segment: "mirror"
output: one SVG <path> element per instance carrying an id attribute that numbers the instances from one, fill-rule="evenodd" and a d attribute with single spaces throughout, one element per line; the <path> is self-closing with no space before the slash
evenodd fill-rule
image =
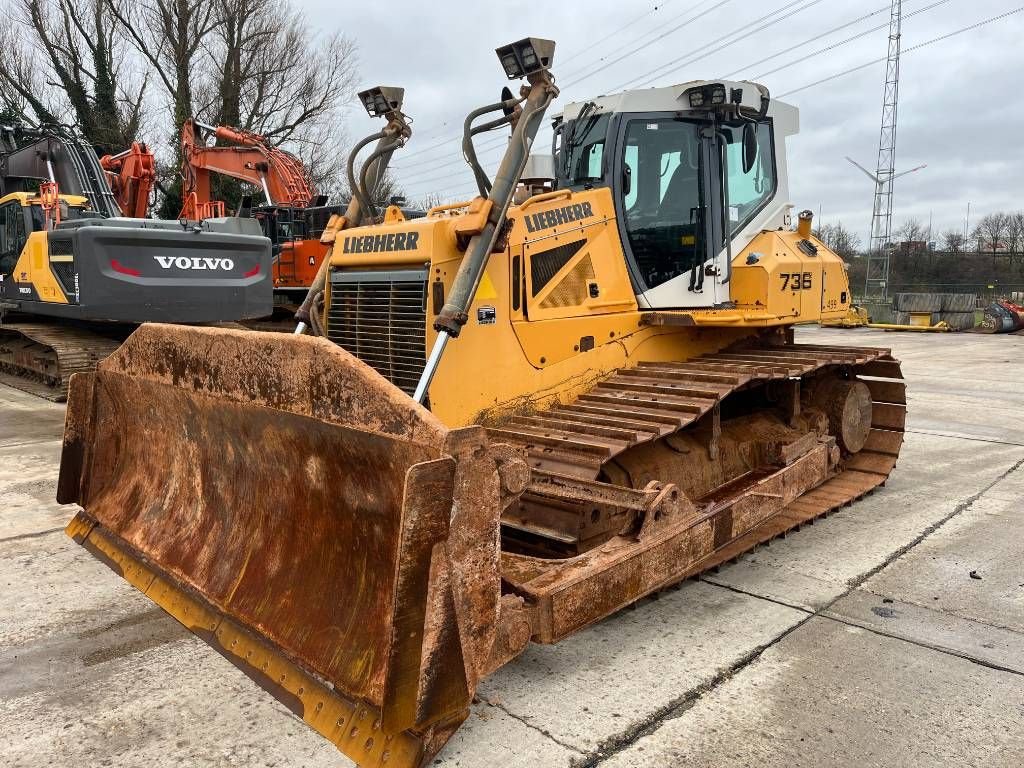
<path id="1" fill-rule="evenodd" d="M 512 91 L 507 86 L 503 87 L 501 92 L 500 101 L 505 102 L 514 98 Z M 514 108 L 503 106 L 502 110 L 505 116 L 509 116 L 514 112 Z"/>
<path id="2" fill-rule="evenodd" d="M 751 170 L 756 162 L 758 150 L 757 129 L 757 123 L 748 122 L 743 124 L 742 137 L 742 168 L 744 174 L 748 174 Z"/>

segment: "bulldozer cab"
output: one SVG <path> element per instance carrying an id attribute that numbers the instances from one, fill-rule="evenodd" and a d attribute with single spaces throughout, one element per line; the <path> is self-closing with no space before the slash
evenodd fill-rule
<path id="1" fill-rule="evenodd" d="M 640 307 L 658 309 L 719 306 L 730 301 L 729 285 L 731 253 L 745 246 L 758 232 L 787 225 L 788 207 L 784 176 L 786 136 L 796 132 L 796 111 L 787 105 L 769 101 L 766 94 L 752 83 L 711 83 L 702 81 L 664 88 L 627 92 L 567 106 L 555 131 L 555 186 L 576 191 L 603 186 L 611 189 L 629 273 Z"/>

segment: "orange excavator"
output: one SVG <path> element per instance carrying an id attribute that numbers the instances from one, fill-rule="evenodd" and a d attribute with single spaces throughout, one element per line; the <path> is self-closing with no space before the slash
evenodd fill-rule
<path id="1" fill-rule="evenodd" d="M 99 161 L 123 215 L 132 218 L 145 218 L 148 212 L 150 196 L 155 182 L 155 162 L 153 153 L 145 143 L 133 142 L 130 148 L 114 155 L 104 155 Z"/>
<path id="2" fill-rule="evenodd" d="M 227 210 L 224 201 L 213 199 L 212 182 L 213 175 L 224 175 L 253 185 L 261 190 L 265 203 L 254 207 L 248 198 L 243 198 L 235 211 L 236 215 L 256 217 L 273 246 L 273 279 L 276 294 L 287 303 L 287 295 L 294 292 L 297 304 L 311 284 L 328 249 L 319 239 L 332 213 L 339 212 L 326 206 L 327 196 L 317 195 L 306 169 L 297 157 L 272 145 L 261 135 L 234 127 L 208 125 L 193 118 L 185 121 L 181 133 L 182 148 L 183 204 L 180 219 L 196 220 L 224 216 Z M 207 143 L 211 136 L 223 143 L 212 147 Z"/>

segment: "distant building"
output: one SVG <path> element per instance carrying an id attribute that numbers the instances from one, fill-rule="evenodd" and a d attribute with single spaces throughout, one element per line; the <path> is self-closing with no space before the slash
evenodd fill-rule
<path id="1" fill-rule="evenodd" d="M 896 248 L 897 253 L 904 255 L 908 255 L 923 252 L 928 249 L 928 243 L 925 241 L 901 241 Z"/>

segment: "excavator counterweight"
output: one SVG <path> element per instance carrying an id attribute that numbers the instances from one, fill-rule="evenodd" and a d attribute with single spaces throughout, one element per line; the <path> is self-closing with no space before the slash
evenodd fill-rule
<path id="1" fill-rule="evenodd" d="M 784 140 L 796 132 L 796 112 L 755 83 L 707 81 L 615 94 L 565 106 L 558 119 L 549 177 L 527 168 L 538 125 L 558 92 L 552 72 L 554 42 L 529 37 L 496 50 L 505 74 L 523 86 L 468 114 L 461 144 L 480 194 L 407 220 L 395 207 L 378 216 L 370 191 L 388 156 L 409 134 L 388 88 L 365 93 L 364 106 L 390 115 L 388 128 L 357 143 L 348 167 L 354 198 L 300 311 L 298 335 L 146 325 L 95 370 L 72 378 L 58 500 L 83 507 L 67 532 L 293 710 L 361 766 L 422 767 L 464 721 L 480 681 L 535 643 L 556 643 L 622 608 L 871 493 L 889 477 L 902 446 L 906 400 L 900 365 L 887 350 L 794 343 L 793 325 L 844 317 L 852 303 L 844 263 L 812 234 L 810 211 L 790 221 Z M 510 143 L 493 179 L 477 160 L 474 136 L 508 127 Z M 355 153 L 378 142 L 357 175 Z"/>

